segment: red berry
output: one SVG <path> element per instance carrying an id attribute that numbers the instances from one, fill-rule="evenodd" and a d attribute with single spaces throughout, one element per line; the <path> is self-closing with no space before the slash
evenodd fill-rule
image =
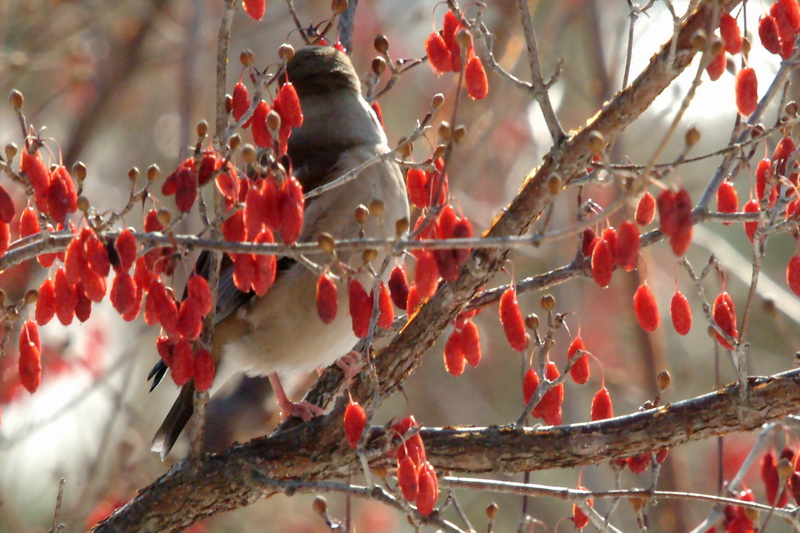
<path id="1" fill-rule="evenodd" d="M 723 290 L 715 299 L 713 307 L 713 316 L 715 321 L 722 331 L 735 340 L 738 340 L 738 333 L 736 319 L 736 313 L 733 300 L 727 292 Z M 729 350 L 733 349 L 732 345 L 715 331 L 716 337 L 720 344 Z"/>
<path id="2" fill-rule="evenodd" d="M 385 283 L 381 282 L 379 288 L 379 314 L 377 324 L 381 329 L 388 329 L 393 325 L 394 319 L 394 311 L 389 290 Z"/>
<path id="3" fill-rule="evenodd" d="M 177 386 L 182 386 L 188 382 L 193 376 L 194 372 L 194 356 L 190 342 L 186 340 L 179 340 L 176 344 L 172 352 L 171 360 L 169 366 L 172 378 Z"/>
<path id="4" fill-rule="evenodd" d="M 409 457 L 404 457 L 398 464 L 397 479 L 399 487 L 405 499 L 412 502 L 416 499 L 418 492 L 418 480 L 419 474 L 416 465 Z"/>
<path id="5" fill-rule="evenodd" d="M 187 299 L 182 302 L 178 310 L 177 327 L 182 338 L 190 340 L 196 340 L 202 332 L 203 321 L 197 305 L 192 301 Z"/>
<path id="6" fill-rule="evenodd" d="M 572 518 L 576 529 L 581 529 L 588 525 L 589 519 L 581 510 L 578 505 L 574 503 L 572 507 Z M 591 507 L 593 507 L 593 499 L 589 498 L 586 503 Z M 585 486 L 578 485 L 577 490 L 588 490 Z"/>
<path id="7" fill-rule="evenodd" d="M 780 37 L 778 37 L 778 27 L 772 15 L 767 15 L 758 21 L 758 37 L 761 41 L 761 45 L 769 52 L 776 55 L 781 53 L 781 44 Z"/>
<path id="8" fill-rule="evenodd" d="M 562 418 L 561 406 L 564 398 L 564 385 L 562 383 L 549 389 L 543 396 L 539 404 L 533 409 L 532 416 L 542 418 L 545 423 L 549 425 L 560 425 Z M 560 374 L 556 365 L 550 360 L 545 367 L 545 375 L 549 381 L 553 381 L 559 378 Z"/>
<path id="9" fill-rule="evenodd" d="M 26 321 L 20 330 L 18 347 L 19 353 L 18 369 L 21 384 L 32 394 L 36 391 L 41 381 L 41 348 L 38 328 L 34 322 L 30 321 Z"/>
<path id="10" fill-rule="evenodd" d="M 284 181 L 279 201 L 280 223 L 279 228 L 283 242 L 289 244 L 296 242 L 300 235 L 302 228 L 304 216 L 304 199 L 302 185 L 293 175 Z"/>
<path id="11" fill-rule="evenodd" d="M 482 357 L 480 342 L 480 334 L 477 326 L 472 320 L 467 320 L 461 331 L 460 340 L 460 346 L 466 361 L 471 367 L 477 367 Z"/>
<path id="12" fill-rule="evenodd" d="M 412 284 L 409 290 L 409 295 L 408 295 L 406 311 L 408 317 L 412 317 L 417 311 L 422 301 L 422 297 L 419 292 L 415 284 Z"/>
<path id="13" fill-rule="evenodd" d="M 660 228 L 663 234 L 667 236 L 672 236 L 675 232 L 677 226 L 675 208 L 675 195 L 670 189 L 666 189 L 660 193 L 657 200 L 657 205 L 660 222 Z"/>
<path id="14" fill-rule="evenodd" d="M 19 227 L 20 239 L 40 232 L 40 227 L 38 218 L 33 208 L 29 206 L 24 209 L 20 218 Z"/>
<path id="15" fill-rule="evenodd" d="M 251 254 L 251 262 L 254 267 L 252 282 L 252 290 L 259 296 L 263 296 L 273 286 L 277 272 L 277 260 L 274 255 L 260 254 Z M 254 243 L 259 244 L 267 244 L 274 243 L 274 237 L 271 231 L 265 227 L 261 231 L 254 239 Z"/>
<path id="16" fill-rule="evenodd" d="M 717 210 L 722 213 L 733 213 L 738 212 L 738 195 L 735 188 L 731 182 L 727 179 L 722 181 L 717 191 L 716 197 L 717 203 Z M 724 222 L 724 225 L 730 225 L 732 222 Z"/>
<path id="17" fill-rule="evenodd" d="M 136 299 L 137 288 L 134 279 L 125 271 L 117 271 L 111 288 L 110 299 L 115 309 L 122 315 L 133 305 Z"/>
<path id="18" fill-rule="evenodd" d="M 350 447 L 355 450 L 357 448 L 366 424 L 366 415 L 364 409 L 356 402 L 351 401 L 347 407 L 344 416 L 344 427 L 346 439 Z"/>
<path id="19" fill-rule="evenodd" d="M 41 157 L 41 153 L 37 150 L 34 154 L 29 153 L 27 149 L 22 149 L 21 162 L 20 166 L 21 171 L 25 172 L 36 194 L 36 202 L 41 210 L 47 211 L 46 203 L 40 200 L 46 200 L 51 178 L 50 173 L 47 168 Z"/>
<path id="20" fill-rule="evenodd" d="M 690 196 L 684 188 L 676 193 L 674 198 L 675 204 L 675 210 L 674 214 L 675 220 L 675 226 L 674 233 L 669 236 L 670 244 L 674 254 L 679 257 L 684 255 L 688 249 L 691 242 L 693 230 L 693 218 L 692 211 L 693 207 Z"/>
<path id="21" fill-rule="evenodd" d="M 444 357 L 445 369 L 452 375 L 456 377 L 460 376 L 463 372 L 465 368 L 465 359 L 463 351 L 461 349 L 461 344 L 460 340 L 461 334 L 455 329 L 449 336 L 446 342 L 444 350 Z"/>
<path id="22" fill-rule="evenodd" d="M 429 179 L 427 173 L 420 169 L 410 168 L 406 175 L 406 182 L 409 199 L 413 205 L 422 209 L 430 206 L 431 198 L 431 184 Z"/>
<path id="23" fill-rule="evenodd" d="M 764 483 L 767 501 L 770 505 L 774 505 L 778 495 L 779 481 L 779 475 L 777 469 L 773 452 L 769 451 L 762 457 L 760 467 L 760 473 L 762 482 Z"/>
<path id="24" fill-rule="evenodd" d="M 587 257 L 591 257 L 595 246 L 600 240 L 593 229 L 588 228 L 583 231 L 582 237 L 581 250 L 583 255 Z"/>
<path id="25" fill-rule="evenodd" d="M 589 359 L 586 353 L 580 356 L 570 369 L 570 375 L 575 383 L 582 385 L 588 382 L 590 374 Z M 573 356 L 580 350 L 585 351 L 585 346 L 579 333 L 573 340 L 568 348 L 567 357 L 568 361 L 572 360 Z"/>
<path id="26" fill-rule="evenodd" d="M 758 86 L 756 73 L 752 67 L 745 67 L 739 71 L 736 77 L 735 87 L 736 103 L 739 113 L 744 116 L 748 116 L 756 110 L 758 103 Z"/>
<path id="27" fill-rule="evenodd" d="M 435 257 L 432 252 L 425 250 L 419 250 L 416 254 L 417 258 L 417 262 L 414 282 L 417 287 L 422 298 L 429 298 L 435 293 L 438 286 L 439 274 L 439 268 Z"/>
<path id="28" fill-rule="evenodd" d="M 538 386 L 539 382 L 539 378 L 537 373 L 533 369 L 529 369 L 526 373 L 523 380 L 523 396 L 524 404 L 527 405 L 530 401 L 534 394 Z"/>
<path id="29" fill-rule="evenodd" d="M 613 245 L 603 238 L 596 243 L 592 252 L 591 261 L 591 269 L 592 277 L 599 286 L 603 288 L 607 288 L 611 281 L 615 266 L 615 261 Z"/>
<path id="30" fill-rule="evenodd" d="M 432 32 L 425 41 L 425 48 L 429 63 L 433 71 L 437 76 L 443 73 L 451 70 L 451 59 L 449 49 L 442 36 L 436 32 Z"/>
<path id="31" fill-rule="evenodd" d="M 370 322 L 372 314 L 372 300 L 361 284 L 356 280 L 351 280 L 348 282 L 349 304 L 349 309 L 352 321 L 352 327 L 356 336 L 360 338 L 364 338 L 368 335 Z"/>
<path id="32" fill-rule="evenodd" d="M 138 248 L 136 240 L 132 232 L 128 227 L 121 232 L 116 241 L 115 245 L 120 262 L 120 268 L 123 270 L 128 271 L 135 262 Z"/>
<path id="33" fill-rule="evenodd" d="M 638 261 L 638 255 L 640 244 L 640 236 L 635 224 L 626 220 L 621 223 L 617 235 L 615 251 L 616 266 L 626 271 L 631 271 L 636 269 Z"/>
<path id="34" fill-rule="evenodd" d="M 770 8 L 770 14 L 774 19 L 776 26 L 778 35 L 781 42 L 781 58 L 788 59 L 794 47 L 795 28 L 793 26 L 786 8 L 786 5 L 782 2 L 776 2 Z"/>
<path id="35" fill-rule="evenodd" d="M 273 147 L 273 139 L 266 123 L 266 119 L 270 109 L 269 105 L 262 99 L 257 105 L 251 118 L 251 131 L 253 136 L 253 140 L 256 145 L 260 147 Z"/>
<path id="36" fill-rule="evenodd" d="M 711 81 L 715 81 L 721 77 L 725 70 L 727 62 L 724 48 L 717 56 L 713 58 L 706 68 L 708 74 Z"/>
<path id="37" fill-rule="evenodd" d="M 56 314 L 59 320 L 63 325 L 67 325 L 71 324 L 78 301 L 78 298 L 75 287 L 67 281 L 67 277 L 63 268 L 59 268 L 56 273 L 54 280 L 54 287 L 56 306 Z"/>
<path id="38" fill-rule="evenodd" d="M 650 453 L 643 453 L 629 458 L 627 459 L 629 469 L 635 474 L 640 474 L 644 472 L 650 465 L 652 461 L 652 457 Z"/>
<path id="39" fill-rule="evenodd" d="M 681 335 L 687 335 L 691 328 L 692 320 L 691 308 L 687 299 L 680 291 L 676 290 L 671 300 L 670 310 L 670 314 L 674 329 Z"/>
<path id="40" fill-rule="evenodd" d="M 779 142 L 774 150 L 772 159 L 776 167 L 776 172 L 781 175 L 786 174 L 786 167 L 787 161 L 797 148 L 795 144 L 790 136 L 784 136 Z"/>
<path id="41" fill-rule="evenodd" d="M 52 280 L 47 277 L 42 283 L 39 289 L 39 295 L 36 303 L 35 314 L 35 318 L 38 325 L 42 326 L 48 323 L 55 315 L 56 306 L 54 284 Z"/>
<path id="42" fill-rule="evenodd" d="M 766 184 L 771 178 L 772 173 L 771 162 L 769 158 L 764 158 L 757 163 L 756 174 L 756 195 L 759 201 L 763 198 L 766 188 Z"/>
<path id="43" fill-rule="evenodd" d="M 243 6 L 245 11 L 252 19 L 257 20 L 261 20 L 265 12 L 266 4 L 265 0 L 243 0 Z"/>
<path id="44" fill-rule="evenodd" d="M 501 297 L 499 307 L 500 320 L 509 343 L 514 350 L 522 352 L 527 348 L 529 341 L 529 335 L 525 332 L 524 320 L 516 296 L 516 290 L 513 286 L 504 291 Z"/>
<path id="45" fill-rule="evenodd" d="M 774 18 L 770 15 L 766 15 L 759 20 L 758 29 L 759 39 L 766 50 L 773 54 L 780 54 L 782 49 L 777 26 Z"/>
<path id="46" fill-rule="evenodd" d="M 424 516 L 430 515 L 433 510 L 435 503 L 438 498 L 438 484 L 435 473 L 430 463 L 426 462 L 420 470 L 418 480 L 418 492 L 416 500 L 417 510 Z"/>
<path id="47" fill-rule="evenodd" d="M 391 273 L 388 285 L 394 305 L 400 309 L 405 310 L 408 301 L 409 287 L 405 272 L 404 267 L 400 266 L 396 266 Z"/>
<path id="48" fill-rule="evenodd" d="M 195 388 L 200 392 L 207 391 L 213 383 L 215 373 L 216 365 L 210 352 L 204 348 L 200 348 L 195 355 L 194 368 L 194 376 Z"/>
<path id="49" fill-rule="evenodd" d="M 720 33 L 727 52 L 733 55 L 740 53 L 742 49 L 743 41 L 740 30 L 735 18 L 727 12 L 722 14 L 720 21 Z"/>
<path id="50" fill-rule="evenodd" d="M 604 385 L 595 395 L 593 398 L 591 406 L 591 420 L 594 421 L 601 420 L 613 417 L 613 410 L 612 403 L 609 392 Z"/>
<path id="51" fill-rule="evenodd" d="M 232 96 L 232 112 L 234 120 L 239 121 L 247 111 L 251 105 L 249 92 L 246 86 L 243 83 L 239 82 L 235 84 Z M 245 124 L 244 127 L 246 127 L 250 124 Z"/>
<path id="52" fill-rule="evenodd" d="M 13 201 L 5 188 L 0 185 L 0 220 L 9 225 L 14 218 L 15 210 Z"/>
<path id="53" fill-rule="evenodd" d="M 294 86 L 290 81 L 282 85 L 273 103 L 273 107 L 280 116 L 283 124 L 285 122 L 289 126 L 295 128 L 300 127 L 303 122 L 303 116 L 298 95 Z"/>
<path id="54" fill-rule="evenodd" d="M 322 274 L 318 279 L 316 293 L 316 302 L 318 315 L 323 323 L 328 324 L 332 322 L 336 317 L 338 306 L 338 291 L 335 283 L 331 277 L 326 274 Z"/>
<path id="55" fill-rule="evenodd" d="M 759 222 L 757 220 L 753 221 L 744 223 L 744 229 L 747 236 L 751 243 L 754 241 L 754 237 L 757 230 Z M 743 212 L 748 213 L 758 213 L 760 209 L 758 201 L 754 199 L 752 199 L 746 203 L 743 208 Z"/>
<path id="56" fill-rule="evenodd" d="M 635 315 L 641 327 L 648 332 L 653 332 L 660 326 L 660 318 L 657 304 L 653 292 L 645 282 L 636 291 L 633 299 Z"/>
<path id="57" fill-rule="evenodd" d="M 187 290 L 189 297 L 196 306 L 197 304 L 200 314 L 204 316 L 210 312 L 212 307 L 211 299 L 211 295 L 207 280 L 202 275 L 194 274 L 189 279 L 187 283 Z"/>
<path id="58" fill-rule="evenodd" d="M 642 226 L 646 226 L 652 222 L 654 218 L 656 205 L 655 198 L 646 190 L 638 202 L 635 214 L 636 223 Z"/>
<path id="59" fill-rule="evenodd" d="M 480 100 L 486 97 L 488 93 L 488 79 L 481 60 L 476 56 L 472 56 L 468 61 L 465 69 L 464 80 L 468 95 L 473 99 Z"/>
<path id="60" fill-rule="evenodd" d="M 786 276 L 787 282 L 790 288 L 796 295 L 800 296 L 800 255 L 794 255 L 789 262 L 786 269 Z"/>

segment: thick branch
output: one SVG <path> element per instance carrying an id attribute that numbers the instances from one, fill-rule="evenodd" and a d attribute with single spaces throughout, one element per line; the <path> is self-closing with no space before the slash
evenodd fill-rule
<path id="1" fill-rule="evenodd" d="M 421 431 L 428 457 L 438 470 L 473 474 L 489 472 L 516 472 L 587 465 L 735 432 L 753 430 L 770 421 L 779 419 L 800 409 L 800 370 L 794 370 L 770 377 L 749 378 L 749 405 L 738 404 L 739 387 L 736 383 L 713 393 L 646 411 L 602 421 L 549 428 L 516 428 L 512 426 L 481 428 L 428 428 Z M 349 471 L 357 472 L 361 464 L 344 442 L 341 431 L 341 417 L 335 412 L 293 430 L 232 447 L 222 454 L 198 459 L 187 459 L 143 491 L 133 501 L 96 527 L 96 532 L 141 530 L 175 531 L 209 515 L 250 504 L 269 494 L 270 490 L 254 478 L 264 475 L 277 479 L 299 479 L 310 481 L 341 477 Z M 383 428 L 372 428 L 367 444 L 367 455 L 382 458 L 386 434 Z"/>

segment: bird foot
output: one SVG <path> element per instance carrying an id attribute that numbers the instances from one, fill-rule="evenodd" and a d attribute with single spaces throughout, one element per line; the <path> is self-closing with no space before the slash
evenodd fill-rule
<path id="1" fill-rule="evenodd" d="M 336 366 L 340 368 L 348 380 L 352 378 L 360 372 L 364 365 L 362 359 L 361 354 L 353 349 L 335 362 Z"/>
<path id="2" fill-rule="evenodd" d="M 323 414 L 324 414 L 324 410 L 320 407 L 306 401 L 296 402 L 287 399 L 287 402 L 279 402 L 279 406 L 281 410 L 281 417 L 283 421 L 294 416 L 301 418 L 305 422 Z"/>

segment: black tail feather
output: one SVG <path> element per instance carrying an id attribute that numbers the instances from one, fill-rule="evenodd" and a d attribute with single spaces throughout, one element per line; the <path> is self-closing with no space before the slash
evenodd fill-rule
<path id="1" fill-rule="evenodd" d="M 183 386 L 179 395 L 156 434 L 151 445 L 151 450 L 160 454 L 162 462 L 169 453 L 183 430 L 192 416 L 193 412 L 194 395 L 195 389 L 193 381 L 191 381 Z"/>

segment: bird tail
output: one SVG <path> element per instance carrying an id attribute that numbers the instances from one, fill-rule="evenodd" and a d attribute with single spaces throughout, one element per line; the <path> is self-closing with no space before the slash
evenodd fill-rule
<path id="1" fill-rule="evenodd" d="M 192 416 L 193 412 L 194 395 L 195 389 L 193 380 L 183 386 L 179 395 L 156 434 L 152 442 L 151 447 L 152 451 L 160 454 L 162 462 L 169 453 L 183 430 Z"/>

